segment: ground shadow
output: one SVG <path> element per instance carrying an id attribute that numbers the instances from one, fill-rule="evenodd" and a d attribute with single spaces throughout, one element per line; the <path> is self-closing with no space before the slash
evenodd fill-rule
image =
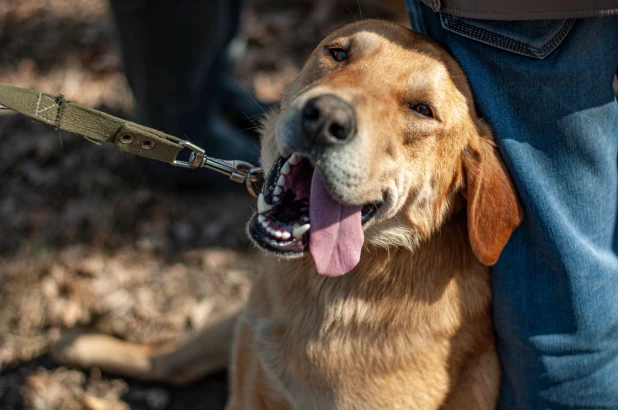
<path id="1" fill-rule="evenodd" d="M 151 410 L 164 408 L 168 410 L 222 410 L 225 406 L 228 392 L 227 372 L 223 371 L 209 376 L 186 386 L 176 386 L 145 382 L 132 379 L 123 379 L 128 386 L 128 391 L 120 398 L 135 410 Z M 3 370 L 0 374 L 0 408 L 4 410 L 20 410 L 26 408 L 27 404 L 24 399 L 24 389 L 30 377 L 42 369 L 52 371 L 59 367 L 47 353 Z M 166 397 L 167 405 L 161 407 L 152 401 L 153 392 Z M 103 374 L 103 378 L 115 376 Z"/>

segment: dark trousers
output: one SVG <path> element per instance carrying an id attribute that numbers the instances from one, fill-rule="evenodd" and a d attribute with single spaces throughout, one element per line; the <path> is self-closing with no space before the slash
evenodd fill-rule
<path id="1" fill-rule="evenodd" d="M 224 75 L 230 70 L 226 51 L 228 45 L 238 30 L 241 7 L 241 0 L 217 0 L 173 2 L 168 0 L 110 0 L 120 35 L 126 73 L 136 99 L 138 122 L 180 137 L 187 135 L 198 144 L 200 135 L 208 134 L 203 129 L 211 118 L 217 115 L 221 97 L 221 85 L 225 82 Z"/>

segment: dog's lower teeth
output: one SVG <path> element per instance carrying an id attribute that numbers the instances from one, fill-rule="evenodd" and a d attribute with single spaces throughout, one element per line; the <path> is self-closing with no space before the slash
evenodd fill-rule
<path id="1" fill-rule="evenodd" d="M 302 247 L 306 249 L 307 243 L 303 242 L 303 236 L 310 230 L 309 205 L 309 197 L 299 197 L 293 186 L 290 192 L 286 191 L 286 184 L 293 184 L 290 176 L 296 165 L 301 163 L 302 158 L 293 153 L 280 167 L 274 183 L 270 180 L 270 198 L 267 203 L 265 194 L 258 195 L 256 223 L 267 239 L 265 243 L 268 247 L 275 248 L 281 247 L 286 252 Z M 279 157 L 278 161 L 283 160 Z"/>
<path id="2" fill-rule="evenodd" d="M 300 239 L 304 233 L 308 231 L 310 229 L 310 225 L 308 224 L 301 225 L 297 224 L 294 224 L 292 234 L 296 239 Z"/>

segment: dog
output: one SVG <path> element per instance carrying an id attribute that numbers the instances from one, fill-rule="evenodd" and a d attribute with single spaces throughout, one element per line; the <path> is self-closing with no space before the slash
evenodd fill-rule
<path id="1" fill-rule="evenodd" d="M 264 270 L 256 279 L 246 307 L 177 345 L 157 346 L 133 344 L 103 335 L 80 335 L 61 340 L 52 353 L 60 362 L 153 380 L 184 384 L 227 365 L 231 355 L 229 409 L 493 409 L 497 403 L 500 375 L 491 319 L 491 285 L 489 269 L 524 216 L 518 198 L 487 124 L 479 117 L 465 75 L 451 56 L 430 39 L 392 23 L 367 19 L 338 29 L 319 44 L 283 96 L 279 110 L 264 119 L 261 162 L 268 175 L 258 202 L 257 212 L 248 223 L 248 234 L 258 247 L 267 251 Z"/>

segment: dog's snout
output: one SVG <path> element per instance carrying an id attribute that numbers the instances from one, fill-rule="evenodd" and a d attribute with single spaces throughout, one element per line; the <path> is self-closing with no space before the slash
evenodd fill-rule
<path id="1" fill-rule="evenodd" d="M 329 145 L 346 143 L 350 141 L 356 133 L 356 118 L 354 108 L 349 104 L 337 96 L 331 95 L 322 95 L 311 99 L 307 101 L 302 111 L 301 127 L 305 137 L 315 143 Z"/>

